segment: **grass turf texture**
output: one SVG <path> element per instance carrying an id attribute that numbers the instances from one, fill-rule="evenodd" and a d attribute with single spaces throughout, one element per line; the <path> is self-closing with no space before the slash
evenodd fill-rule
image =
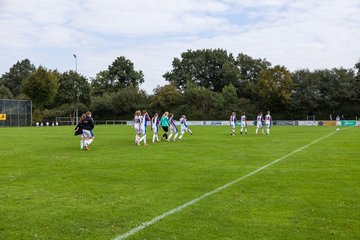
<path id="1" fill-rule="evenodd" d="M 95 131 L 96 137 L 89 152 L 79 150 L 79 137 L 72 136 L 74 127 L 14 128 L 0 128 L 0 239 L 112 239 L 165 212 L 219 187 L 334 131 L 335 127 L 273 127 L 270 136 L 254 135 L 255 128 L 249 128 L 249 135 L 239 135 L 231 137 L 229 127 L 193 127 L 194 136 L 186 134 L 181 142 L 171 143 L 163 142 L 146 147 L 134 145 L 134 130 L 127 126 L 96 126 Z M 347 128 L 337 133 L 228 188 L 158 222 L 128 238 L 131 239 L 357 239 L 360 235 L 360 192 L 359 188 L 360 172 L 359 140 L 360 128 Z"/>

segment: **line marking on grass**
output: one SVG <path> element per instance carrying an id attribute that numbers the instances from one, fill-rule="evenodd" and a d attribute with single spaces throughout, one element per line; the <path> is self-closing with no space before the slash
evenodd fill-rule
<path id="1" fill-rule="evenodd" d="M 338 131 L 335 131 L 308 144 L 295 150 L 292 152 L 265 165 L 251 172 L 223 185 L 192 200 L 186 203 L 168 211 L 146 222 L 141 223 L 140 225 L 123 234 L 120 235 L 112 240 L 122 240 L 127 238 L 157 222 L 173 214 L 181 211 L 187 207 L 192 205 L 212 195 L 233 185 L 238 182 L 243 180 L 263 170 L 284 159 L 294 154 L 299 152 L 308 147 L 322 140 L 331 136 Z"/>

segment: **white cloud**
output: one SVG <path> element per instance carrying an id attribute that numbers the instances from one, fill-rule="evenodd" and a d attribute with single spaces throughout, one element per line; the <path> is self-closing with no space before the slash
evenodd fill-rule
<path id="1" fill-rule="evenodd" d="M 93 77 L 98 72 L 106 68 L 117 57 L 122 55 L 134 62 L 135 68 L 143 70 L 145 75 L 145 82 L 142 87 L 150 91 L 159 84 L 165 84 L 162 75 L 171 68 L 171 61 L 186 49 L 224 48 L 235 54 L 242 52 L 254 57 L 266 58 L 274 64 L 284 65 L 293 70 L 300 68 L 313 68 L 352 67 L 360 57 L 360 46 L 357 41 L 360 37 L 360 6 L 357 0 L 329 0 L 316 2 L 308 0 L 261 0 L 257 1 L 247 0 L 185 0 L 177 1 L 155 0 L 122 1 L 108 0 L 64 0 L 60 1 L 50 0 L 31 0 L 27 1 L 13 0 L 2 0 L 0 4 L 0 29 L 2 33 L 0 40 L 0 49 L 2 57 L 0 61 L 0 73 L 4 72 L 18 60 L 28 58 L 37 65 L 42 64 L 50 68 L 56 68 L 62 72 L 74 68 L 73 52 L 78 55 L 78 69 L 82 74 Z"/>

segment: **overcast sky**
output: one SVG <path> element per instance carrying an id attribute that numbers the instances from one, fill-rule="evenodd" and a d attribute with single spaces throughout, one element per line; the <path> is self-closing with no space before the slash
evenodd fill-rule
<path id="1" fill-rule="evenodd" d="M 304 68 L 314 69 L 340 67 L 351 68 L 360 58 L 360 0 L 323 0 L 319 1 L 305 0 L 293 1 L 277 0 L 66 0 L 0 0 L 0 74 L 7 72 L 16 61 L 27 58 L 37 66 L 41 65 L 64 72 L 75 68 L 74 52 L 78 59 L 78 72 L 88 77 L 94 77 L 99 71 L 104 70 L 119 56 L 124 56 L 134 62 L 136 70 L 143 70 L 146 82 L 140 86 L 150 93 L 155 87 L 167 83 L 161 76 L 167 71 L 171 70 L 172 59 L 188 49 L 223 48 L 236 55 L 241 52 L 256 58 L 267 58 L 273 65 L 280 64 L 292 70 Z"/>

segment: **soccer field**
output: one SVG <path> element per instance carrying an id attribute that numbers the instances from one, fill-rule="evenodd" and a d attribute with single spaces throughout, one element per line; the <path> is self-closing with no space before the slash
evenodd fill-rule
<path id="1" fill-rule="evenodd" d="M 79 137 L 73 136 L 73 127 L 15 128 L 0 128 L 0 239 L 120 239 L 123 234 L 132 233 L 127 239 L 360 239 L 360 128 L 342 128 L 337 133 L 334 127 L 272 127 L 270 136 L 255 135 L 255 128 L 250 127 L 248 135 L 238 135 L 231 137 L 229 127 L 192 127 L 194 135 L 185 134 L 181 142 L 151 144 L 151 131 L 148 135 L 149 146 L 134 146 L 134 129 L 129 126 L 97 126 L 94 130 L 96 137 L 89 151 L 79 150 Z M 132 229 L 154 219 L 154 223 L 137 230 Z M 173 210 L 170 215 L 161 215 Z M 177 208 L 187 203 L 185 207 Z"/>

